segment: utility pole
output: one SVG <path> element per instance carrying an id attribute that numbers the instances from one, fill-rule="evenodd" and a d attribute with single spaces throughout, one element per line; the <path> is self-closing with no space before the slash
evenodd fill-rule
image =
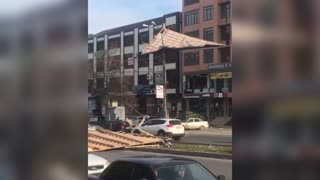
<path id="1" fill-rule="evenodd" d="M 164 45 L 163 36 L 164 29 L 161 33 L 162 45 L 162 51 L 163 55 L 162 53 L 163 59 L 163 97 L 164 95 L 163 100 L 164 116 L 164 118 L 169 118 L 167 106 L 167 84 L 166 67 L 166 53 Z"/>

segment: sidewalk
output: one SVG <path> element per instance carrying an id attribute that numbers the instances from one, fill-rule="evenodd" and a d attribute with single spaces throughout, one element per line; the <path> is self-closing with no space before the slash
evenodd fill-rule
<path id="1" fill-rule="evenodd" d="M 208 129 L 200 130 L 186 130 L 186 134 L 195 135 L 219 135 L 232 136 L 232 127 L 216 128 L 218 127 L 209 127 Z"/>

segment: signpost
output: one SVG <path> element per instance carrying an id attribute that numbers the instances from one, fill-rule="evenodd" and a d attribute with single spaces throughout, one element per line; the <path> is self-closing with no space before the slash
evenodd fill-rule
<path id="1" fill-rule="evenodd" d="M 164 90 L 163 85 L 156 85 L 156 98 L 161 99 L 165 98 L 164 97 Z"/>

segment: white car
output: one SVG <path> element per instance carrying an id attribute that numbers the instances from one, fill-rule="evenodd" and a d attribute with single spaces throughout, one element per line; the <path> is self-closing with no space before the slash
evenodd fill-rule
<path id="1" fill-rule="evenodd" d="M 88 175 L 97 175 L 101 174 L 104 170 L 104 169 L 108 167 L 110 163 L 105 159 L 101 157 L 100 157 L 92 154 L 88 154 Z"/>
<path id="2" fill-rule="evenodd" d="M 182 123 L 182 125 L 183 125 L 185 129 L 204 129 L 209 127 L 209 125 L 207 121 L 203 121 L 202 119 L 198 118 L 189 118 L 187 121 Z"/>
<path id="3" fill-rule="evenodd" d="M 141 125 L 136 126 L 132 131 L 134 133 L 139 133 L 142 131 L 141 130 L 149 133 L 155 135 L 164 137 L 166 136 L 171 137 L 175 140 L 178 140 L 185 135 L 184 127 L 182 126 L 181 121 L 177 119 L 172 119 L 158 118 L 156 119 L 151 119 L 145 122 Z"/>

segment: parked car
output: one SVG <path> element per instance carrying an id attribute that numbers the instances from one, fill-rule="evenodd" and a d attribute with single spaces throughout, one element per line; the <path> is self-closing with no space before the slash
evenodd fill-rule
<path id="1" fill-rule="evenodd" d="M 217 176 L 212 173 L 208 169 L 198 162 L 190 159 L 171 156 L 139 156 L 133 157 L 126 158 L 112 162 L 101 174 L 96 180 L 179 180 L 224 180 L 225 178 L 223 175 Z"/>
<path id="2" fill-rule="evenodd" d="M 109 166 L 110 163 L 105 159 L 101 157 L 91 154 L 88 154 L 88 175 L 100 175 L 104 170 L 105 169 Z"/>
<path id="3" fill-rule="evenodd" d="M 198 118 L 189 118 L 187 121 L 182 123 L 182 125 L 183 125 L 185 129 L 201 129 L 201 130 L 209 127 L 209 125 L 207 121 L 203 121 L 202 119 Z"/>
<path id="4" fill-rule="evenodd" d="M 101 123 L 101 128 L 102 126 L 105 130 L 106 129 L 117 132 L 118 131 L 131 132 L 131 128 L 129 123 L 125 121 L 119 120 L 108 120 Z"/>
<path id="5" fill-rule="evenodd" d="M 136 126 L 132 131 L 134 133 L 141 133 L 141 129 L 143 131 L 145 131 L 154 135 L 165 137 L 166 136 L 171 137 L 175 140 L 178 140 L 185 135 L 184 127 L 182 125 L 180 120 L 176 119 L 171 119 L 159 118 L 157 119 L 151 119 L 145 122 L 140 126 Z"/>

